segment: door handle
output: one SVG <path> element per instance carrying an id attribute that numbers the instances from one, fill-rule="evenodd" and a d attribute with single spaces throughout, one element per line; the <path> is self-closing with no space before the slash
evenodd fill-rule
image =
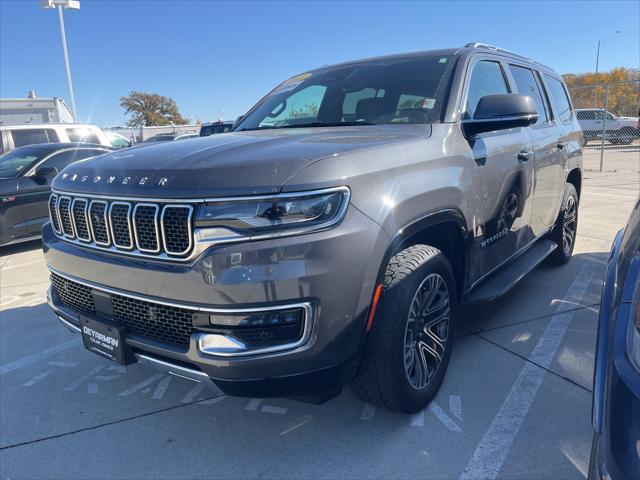
<path id="1" fill-rule="evenodd" d="M 525 162 L 529 160 L 533 155 L 533 153 L 534 152 L 530 151 L 523 150 L 518 153 L 517 158 L 520 161 Z"/>
<path id="2" fill-rule="evenodd" d="M 563 141 L 559 141 L 557 145 L 558 149 L 562 150 L 566 147 L 567 143 L 568 142 Z"/>

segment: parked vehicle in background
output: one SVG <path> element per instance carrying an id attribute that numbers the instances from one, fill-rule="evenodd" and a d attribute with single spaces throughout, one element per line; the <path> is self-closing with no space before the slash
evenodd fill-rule
<path id="1" fill-rule="evenodd" d="M 104 133 L 113 148 L 117 149 L 126 148 L 130 147 L 132 144 L 130 140 L 119 134 L 114 132 L 108 131 L 104 131 Z"/>
<path id="2" fill-rule="evenodd" d="M 71 163 L 112 151 L 111 147 L 95 144 L 69 143 L 49 143 L 32 145 L 18 148 L 0 156 L 0 246 L 30 240 L 41 236 L 41 228 L 48 218 L 48 209 L 47 204 L 50 194 L 50 184 L 55 175 Z"/>
<path id="3" fill-rule="evenodd" d="M 213 134 L 226 133 L 232 130 L 234 122 L 228 121 L 220 121 L 214 122 L 203 123 L 200 130 L 199 135 L 200 137 L 208 136 Z"/>
<path id="4" fill-rule="evenodd" d="M 400 412 L 419 412 L 433 399 L 444 379 L 454 343 L 459 304 L 486 302 L 503 295 L 546 257 L 557 266 L 569 262 L 574 248 L 582 179 L 582 134 L 561 76 L 549 68 L 525 57 L 484 44 L 471 44 L 466 47 L 389 56 L 327 66 L 287 79 L 263 98 L 227 134 L 166 145 L 147 145 L 127 151 L 126 160 L 115 154 L 70 165 L 54 181 L 50 203 L 51 221 L 43 229 L 44 254 L 53 281 L 47 298 L 57 317 L 67 328 L 81 334 L 87 349 L 122 364 L 140 362 L 202 382 L 214 381 L 227 394 L 255 397 L 282 396 L 318 401 L 333 397 L 351 380 L 363 400 Z M 79 204 L 87 211 L 90 228 L 70 214 L 69 205 Z"/>
<path id="5" fill-rule="evenodd" d="M 54 124 L 50 123 L 46 124 L 4 125 L 0 126 L 0 154 L 6 153 L 16 148 L 30 145 L 48 143 L 85 143 L 98 144 L 111 147 L 111 143 L 102 130 L 95 125 L 85 124 L 63 123 Z"/>
<path id="6" fill-rule="evenodd" d="M 639 199 L 625 229 L 620 231 L 615 238 L 605 275 L 599 315 L 594 377 L 593 400 L 593 420 L 594 432 L 589 473 L 589 480 L 612 479 L 640 479 L 640 201 Z"/>
<path id="7" fill-rule="evenodd" d="M 609 141 L 613 144 L 620 145 L 628 145 L 640 136 L 637 127 L 638 119 L 633 117 L 618 117 L 611 113 L 602 109 L 576 109 L 576 115 L 582 129 L 585 141 L 585 144 L 590 141 L 602 139 L 604 130 L 604 139 Z"/>
<path id="8" fill-rule="evenodd" d="M 164 142 L 169 141 L 176 141 L 190 139 L 199 137 L 199 133 L 162 133 L 164 134 L 159 134 L 151 137 L 143 141 L 142 143 Z"/>

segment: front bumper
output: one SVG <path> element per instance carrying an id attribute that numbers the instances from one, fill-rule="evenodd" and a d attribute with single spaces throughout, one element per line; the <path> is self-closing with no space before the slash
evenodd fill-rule
<path id="1" fill-rule="evenodd" d="M 340 225 L 330 230 L 306 235 L 210 248 L 188 265 L 128 257 L 87 249 L 65 242 L 54 235 L 49 224 L 43 227 L 43 242 L 46 261 L 50 269 L 74 279 L 126 295 L 202 308 L 257 308 L 308 302 L 313 305 L 313 317 L 308 339 L 291 350 L 254 355 L 232 356 L 205 355 L 198 347 L 199 331 L 192 333 L 188 347 L 183 348 L 140 336 L 126 336 L 125 342 L 143 363 L 153 363 L 157 367 L 173 366 L 171 373 L 196 379 L 210 378 L 225 392 L 236 395 L 259 396 L 314 396 L 319 391 L 336 390 L 354 375 L 363 338 L 365 320 L 380 265 L 388 239 L 379 226 L 352 207 Z M 58 317 L 71 329 L 79 325 L 79 312 L 65 306 L 50 290 L 49 302 Z"/>

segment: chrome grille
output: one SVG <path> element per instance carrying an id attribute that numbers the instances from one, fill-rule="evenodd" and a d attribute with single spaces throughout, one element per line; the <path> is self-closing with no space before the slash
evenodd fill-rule
<path id="1" fill-rule="evenodd" d="M 193 205 L 158 202 L 145 202 L 102 199 L 94 199 L 90 197 L 53 193 L 49 201 L 49 209 L 52 225 L 56 235 L 68 241 L 103 250 L 177 260 L 186 259 L 193 249 L 193 237 L 192 220 L 194 209 Z"/>
<path id="2" fill-rule="evenodd" d="M 113 243 L 116 247 L 128 249 L 133 248 L 133 244 L 130 221 L 131 205 L 124 202 L 112 202 L 110 206 L 109 213 Z"/>
<path id="3" fill-rule="evenodd" d="M 137 204 L 134 209 L 133 217 L 134 231 L 137 247 L 140 251 L 155 253 L 160 251 L 160 238 L 158 230 L 158 206 L 154 204 Z"/>
<path id="4" fill-rule="evenodd" d="M 112 313 L 107 314 L 96 310 L 93 298 L 93 288 L 73 281 L 52 272 L 51 277 L 52 286 L 60 301 L 67 307 L 80 313 L 91 313 L 99 315 L 113 322 L 126 326 L 130 333 L 164 342 L 187 347 L 193 330 L 193 317 L 196 311 L 137 299 L 113 293 L 108 293 L 111 304 Z"/>
<path id="5" fill-rule="evenodd" d="M 58 197 L 56 194 L 52 194 L 49 200 L 49 210 L 50 218 L 54 231 L 59 234 L 61 233 L 60 226 L 60 221 L 58 216 L 57 207 Z"/>
<path id="6" fill-rule="evenodd" d="M 90 202 L 89 215 L 90 226 L 93 240 L 98 246 L 110 246 L 110 237 L 107 219 L 107 203 L 99 200 L 94 200 Z"/>
<path id="7" fill-rule="evenodd" d="M 75 198 L 72 202 L 71 210 L 73 225 L 74 223 L 77 238 L 84 241 L 90 241 L 91 237 L 89 231 L 87 219 L 87 209 L 88 203 L 86 199 L 80 198 Z"/>
<path id="8" fill-rule="evenodd" d="M 61 196 L 58 200 L 58 211 L 60 218 L 61 224 L 61 228 L 64 235 L 71 238 L 75 237 L 72 224 L 70 213 L 70 205 L 71 201 L 70 197 Z"/>
<path id="9" fill-rule="evenodd" d="M 161 221 L 163 237 L 165 248 L 168 253 L 178 255 L 183 255 L 191 249 L 191 242 L 192 238 L 189 219 L 193 210 L 191 206 L 175 205 L 167 205 L 163 208 Z M 185 225 L 190 227 L 185 229 Z"/>

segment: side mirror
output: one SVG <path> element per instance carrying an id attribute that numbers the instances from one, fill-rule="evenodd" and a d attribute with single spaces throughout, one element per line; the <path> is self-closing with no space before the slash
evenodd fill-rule
<path id="1" fill-rule="evenodd" d="M 519 127 L 525 127 L 535 123 L 538 118 L 538 113 L 533 99 L 529 95 L 509 94 L 496 94 L 482 97 L 478 103 L 473 119 L 466 120 L 462 121 L 462 128 L 466 137 L 470 138 L 480 133 L 507 129 Z"/>
<path id="2" fill-rule="evenodd" d="M 59 173 L 57 167 L 45 166 L 37 168 L 34 174 L 34 179 L 39 183 L 43 184 L 50 180 L 54 177 Z"/>

